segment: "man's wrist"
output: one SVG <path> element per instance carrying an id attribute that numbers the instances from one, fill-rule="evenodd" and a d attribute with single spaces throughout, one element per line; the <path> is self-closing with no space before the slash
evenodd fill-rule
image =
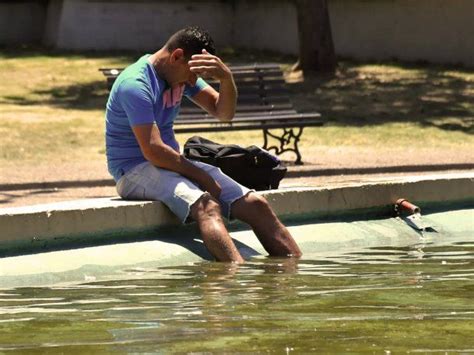
<path id="1" fill-rule="evenodd" d="M 234 81 L 233 76 L 231 71 L 229 70 L 230 71 L 225 71 L 225 72 L 221 78 L 219 78 L 220 83 L 226 83 L 224 82 L 234 83 Z"/>

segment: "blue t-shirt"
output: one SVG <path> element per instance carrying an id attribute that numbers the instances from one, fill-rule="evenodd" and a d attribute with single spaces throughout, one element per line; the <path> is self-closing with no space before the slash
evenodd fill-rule
<path id="1" fill-rule="evenodd" d="M 209 84 L 199 77 L 195 86 L 184 85 L 174 88 L 170 88 L 166 81 L 158 76 L 153 66 L 148 60 L 149 55 L 145 55 L 136 62 L 125 69 L 117 78 L 111 90 L 106 108 L 106 151 L 108 170 L 116 181 L 129 170 L 139 164 L 146 161 L 132 130 L 132 126 L 144 124 L 151 124 L 155 122 L 160 131 L 163 142 L 179 152 L 179 145 L 175 138 L 173 127 L 173 123 L 179 111 L 182 96 L 192 97 Z"/>

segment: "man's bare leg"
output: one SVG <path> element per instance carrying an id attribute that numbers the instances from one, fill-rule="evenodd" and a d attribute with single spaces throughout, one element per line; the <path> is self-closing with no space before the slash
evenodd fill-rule
<path id="1" fill-rule="evenodd" d="M 300 257 L 302 253 L 287 228 L 281 222 L 275 214 L 268 203 L 265 198 L 255 193 L 251 192 L 233 203 L 231 208 L 232 214 L 234 217 L 250 225 L 265 249 L 271 256 L 289 256 Z"/>
<path id="2" fill-rule="evenodd" d="M 191 208 L 191 216 L 197 223 L 205 245 L 211 254 L 219 261 L 229 261 L 241 263 L 244 261 L 242 257 L 233 242 L 224 224 L 219 203 L 214 198 L 208 194 L 201 197 Z"/>

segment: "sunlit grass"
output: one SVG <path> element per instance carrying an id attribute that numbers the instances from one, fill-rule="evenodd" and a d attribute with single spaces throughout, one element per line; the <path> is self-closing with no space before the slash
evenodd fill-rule
<path id="1" fill-rule="evenodd" d="M 100 159 L 104 152 L 103 141 L 103 123 L 99 114 L 94 116 L 90 115 L 84 118 L 70 118 L 62 120 L 51 120 L 43 119 L 39 121 L 34 121 L 16 122 L 9 120 L 0 122 L 0 134 L 3 138 L 0 144 L 0 160 L 11 161 L 33 160 L 44 162 L 45 160 L 58 161 L 65 161 L 73 159 L 77 159 L 86 161 L 92 159 Z"/>
<path id="2" fill-rule="evenodd" d="M 88 160 L 98 160 L 103 159 L 104 149 L 103 119 L 102 112 L 88 112 L 87 117 L 81 118 L 77 116 L 64 120 L 49 120 L 16 122 L 0 120 L 0 134 L 3 138 L 0 142 L 0 160 L 11 161 L 34 160 L 67 161 L 71 159 Z M 384 125 L 357 127 L 343 127 L 330 124 L 326 127 L 314 128 L 306 128 L 302 137 L 301 145 L 303 152 L 311 147 L 318 146 L 336 147 L 340 146 L 369 147 L 390 147 L 399 148 L 407 145 L 413 148 L 442 147 L 449 148 L 470 149 L 474 144 L 474 139 L 462 132 L 453 132 L 441 130 L 434 127 L 421 127 L 416 123 L 389 123 Z M 259 130 L 249 132 L 235 132 L 205 133 L 201 134 L 210 139 L 222 143 L 231 142 L 246 146 L 263 143 L 262 134 Z M 177 138 L 182 146 L 190 134 L 178 134 Z"/>

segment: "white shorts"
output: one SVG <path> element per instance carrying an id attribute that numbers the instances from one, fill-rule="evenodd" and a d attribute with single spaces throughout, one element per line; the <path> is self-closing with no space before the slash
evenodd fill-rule
<path id="1" fill-rule="evenodd" d="M 116 187 L 118 193 L 123 199 L 134 200 L 152 200 L 161 201 L 172 210 L 184 224 L 188 221 L 191 206 L 203 195 L 207 193 L 199 188 L 195 183 L 179 174 L 175 172 L 157 167 L 148 162 L 144 162 L 131 169 L 123 176 L 119 180 Z M 222 190 L 219 199 L 223 215 L 231 220 L 231 204 L 235 201 L 252 191 L 245 186 L 241 185 L 225 174 L 217 167 L 197 161 L 190 161 L 195 165 L 205 171 L 220 184 Z"/>

